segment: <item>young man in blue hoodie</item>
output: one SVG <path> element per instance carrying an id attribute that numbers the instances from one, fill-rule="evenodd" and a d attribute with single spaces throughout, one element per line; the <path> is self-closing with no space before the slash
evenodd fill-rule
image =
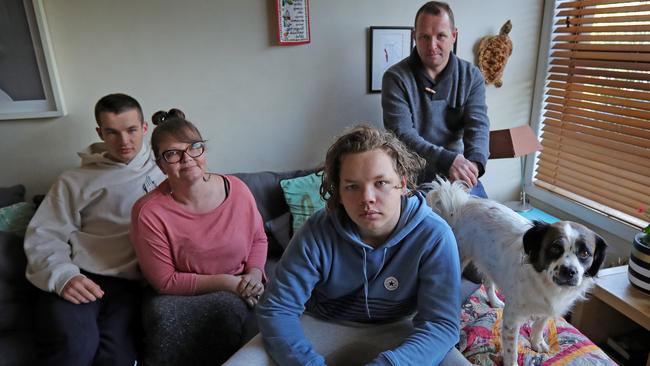
<path id="1" fill-rule="evenodd" d="M 455 239 L 449 226 L 430 210 L 422 195 L 409 190 L 424 165 L 424 160 L 412 153 L 392 134 L 369 126 L 358 126 L 340 137 L 329 149 L 326 158 L 321 194 L 327 202 L 327 209 L 314 214 L 295 235 L 278 265 L 275 278 L 269 285 L 257 307 L 259 326 L 266 349 L 278 365 L 316 365 L 348 363 L 374 365 L 470 365 L 454 347 L 459 338 L 460 288 L 460 266 Z M 328 349 L 332 352 L 325 357 L 320 354 Z M 314 340 L 313 345 L 306 337 L 305 332 Z"/>

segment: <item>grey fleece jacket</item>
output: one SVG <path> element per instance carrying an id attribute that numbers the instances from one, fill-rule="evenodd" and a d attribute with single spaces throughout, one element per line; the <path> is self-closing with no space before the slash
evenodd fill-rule
<path id="1" fill-rule="evenodd" d="M 431 79 L 424 69 L 415 47 L 410 56 L 389 68 L 384 74 L 382 84 L 382 102 L 384 126 L 391 131 L 410 148 L 427 160 L 426 170 L 419 178 L 419 182 L 429 182 L 439 175 L 447 176 L 450 167 L 456 155 L 463 154 L 466 159 L 478 163 L 480 176 L 484 173 L 489 153 L 489 123 L 485 98 L 485 86 L 484 79 L 477 67 L 464 60 L 460 59 L 452 53 L 445 68 L 435 80 Z M 425 89 L 436 91 L 431 93 Z"/>

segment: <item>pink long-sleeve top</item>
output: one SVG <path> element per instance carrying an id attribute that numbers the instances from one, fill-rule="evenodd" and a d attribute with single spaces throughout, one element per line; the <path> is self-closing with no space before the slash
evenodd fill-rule
<path id="1" fill-rule="evenodd" d="M 137 201 L 133 207 L 131 221 L 131 239 L 144 277 L 159 293 L 179 295 L 192 295 L 196 293 L 197 275 L 231 274 L 236 275 L 241 274 L 252 268 L 259 268 L 263 274 L 267 251 L 267 238 L 264 231 L 262 220 L 251 192 L 243 182 L 234 176 L 223 176 L 230 184 L 230 193 L 220 206 L 210 212 L 199 214 L 187 212 L 171 197 L 169 184 L 166 180 L 154 190 Z"/>

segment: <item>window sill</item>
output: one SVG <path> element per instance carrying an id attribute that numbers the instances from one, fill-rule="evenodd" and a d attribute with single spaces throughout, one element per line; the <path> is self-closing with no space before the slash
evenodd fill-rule
<path id="1" fill-rule="evenodd" d="M 628 224 L 594 210 L 561 196 L 540 188 L 527 184 L 525 188 L 527 194 L 534 199 L 539 201 L 549 206 L 573 216 L 585 222 L 622 239 L 628 243 L 632 242 L 634 237 L 639 231 L 639 229 Z"/>

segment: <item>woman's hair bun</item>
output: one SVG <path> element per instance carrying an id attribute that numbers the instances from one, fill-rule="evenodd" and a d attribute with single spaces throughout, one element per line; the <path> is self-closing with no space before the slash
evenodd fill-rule
<path id="1" fill-rule="evenodd" d="M 154 125 L 159 125 L 171 118 L 185 119 L 185 114 L 181 110 L 176 108 L 173 108 L 168 111 L 159 111 L 153 114 L 151 120 Z"/>

